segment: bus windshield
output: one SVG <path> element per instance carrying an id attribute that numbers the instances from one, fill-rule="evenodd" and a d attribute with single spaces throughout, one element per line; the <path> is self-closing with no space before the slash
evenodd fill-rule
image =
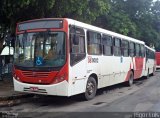
<path id="1" fill-rule="evenodd" d="M 15 65 L 25 67 L 59 67 L 64 65 L 65 63 L 66 58 L 65 47 L 65 33 L 63 32 L 38 32 L 34 33 L 25 33 L 17 35 L 16 43 L 15 48 L 15 56 L 14 54 Z"/>

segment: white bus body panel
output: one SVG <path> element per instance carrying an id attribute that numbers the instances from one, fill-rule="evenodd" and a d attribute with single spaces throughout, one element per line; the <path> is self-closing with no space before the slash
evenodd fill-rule
<path id="1" fill-rule="evenodd" d="M 71 67 L 70 65 L 69 70 L 69 96 L 74 95 L 81 93 L 83 93 L 85 91 L 87 78 L 86 62 L 86 58 L 84 59 L 78 63 L 77 63 Z"/>
<path id="2" fill-rule="evenodd" d="M 87 81 L 90 75 L 94 74 L 97 76 L 98 82 L 98 88 L 100 88 L 116 84 L 121 83 L 126 81 L 128 73 L 132 69 L 136 66 L 134 58 L 132 62 L 132 57 L 114 56 L 92 55 L 86 55 L 86 58 L 78 63 L 74 65 L 69 67 L 69 95 L 74 95 L 79 94 L 85 92 Z M 143 44 L 144 46 L 144 42 L 119 34 L 106 30 L 87 24 L 77 21 L 71 19 L 67 19 L 69 25 L 73 25 L 80 28 L 84 29 L 86 35 L 86 31 L 89 30 L 101 33 L 106 34 L 124 39 L 130 41 L 132 41 L 136 43 Z M 88 63 L 88 57 L 97 58 L 98 58 L 98 63 Z M 85 42 L 87 42 L 87 39 L 85 36 Z M 87 48 L 87 43 L 86 44 L 86 50 Z M 86 53 L 87 54 L 87 50 Z"/>
<path id="3" fill-rule="evenodd" d="M 123 57 L 107 56 L 103 56 L 101 60 L 101 70 L 102 76 L 101 80 L 98 80 L 103 82 L 101 82 L 102 84 L 103 85 L 99 86 L 99 88 L 112 85 L 120 83 L 125 81 L 127 75 L 129 70 L 130 70 L 130 66 L 131 58 L 127 57 Z"/>
<path id="4" fill-rule="evenodd" d="M 13 79 L 14 85 L 14 89 L 15 91 L 24 92 L 33 93 L 47 95 L 53 95 L 64 96 L 68 96 L 68 82 L 66 81 L 61 82 L 57 84 L 49 85 L 42 85 L 30 84 L 24 83 L 17 81 L 14 77 Z M 32 90 L 31 88 L 35 88 L 37 90 Z"/>
<path id="5" fill-rule="evenodd" d="M 149 74 L 155 73 L 154 72 L 156 69 L 156 64 L 155 59 L 146 58 L 146 65 L 145 74 L 144 74 L 146 77 L 149 71 Z M 145 45 L 145 47 L 151 51 L 155 52 L 155 50 Z"/>
<path id="6" fill-rule="evenodd" d="M 149 74 L 152 74 L 155 70 L 155 61 L 152 59 L 147 59 L 146 66 L 146 76 L 149 71 Z"/>

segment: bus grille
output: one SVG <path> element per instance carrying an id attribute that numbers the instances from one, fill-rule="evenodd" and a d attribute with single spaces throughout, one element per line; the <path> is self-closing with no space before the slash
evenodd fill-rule
<path id="1" fill-rule="evenodd" d="M 42 78 L 47 78 L 49 76 L 50 72 L 38 72 L 26 71 L 22 71 L 23 75 L 26 77 L 31 77 L 29 78 L 33 77 L 31 78 L 35 77 Z"/>

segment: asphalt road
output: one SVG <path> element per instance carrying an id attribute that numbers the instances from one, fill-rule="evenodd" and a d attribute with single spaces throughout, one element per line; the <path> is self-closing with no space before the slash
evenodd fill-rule
<path id="1" fill-rule="evenodd" d="M 129 117 L 133 116 L 135 117 L 134 113 L 143 112 L 151 113 L 160 112 L 160 70 L 158 70 L 155 76 L 153 76 L 148 79 L 143 79 L 143 78 L 137 81 L 135 81 L 134 85 L 131 87 L 127 87 L 122 84 L 120 84 L 98 90 L 97 95 L 94 100 L 86 101 L 81 100 L 80 96 L 75 96 L 68 98 L 64 97 L 46 96 L 37 96 L 30 100 L 29 100 L 25 103 L 17 105 L 18 106 L 6 107 L 0 108 L 2 115 L 9 115 L 25 117 L 36 117 L 40 118 L 42 117 L 46 118 L 53 117 L 64 117 L 68 118 L 71 113 L 73 118 L 77 117 L 81 118 L 87 115 L 88 115 L 93 118 L 99 116 L 103 116 L 114 115 L 115 117 L 119 117 L 122 116 L 123 118 L 125 113 L 126 118 Z M 160 114 L 143 114 L 143 116 L 148 117 L 152 117 L 156 118 L 160 117 Z M 140 114 L 135 114 L 138 115 Z"/>

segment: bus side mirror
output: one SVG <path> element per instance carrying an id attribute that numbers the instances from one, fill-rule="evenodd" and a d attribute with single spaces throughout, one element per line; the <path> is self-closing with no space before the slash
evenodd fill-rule
<path id="1" fill-rule="evenodd" d="M 74 45 L 79 45 L 79 35 L 74 35 L 73 42 Z"/>

